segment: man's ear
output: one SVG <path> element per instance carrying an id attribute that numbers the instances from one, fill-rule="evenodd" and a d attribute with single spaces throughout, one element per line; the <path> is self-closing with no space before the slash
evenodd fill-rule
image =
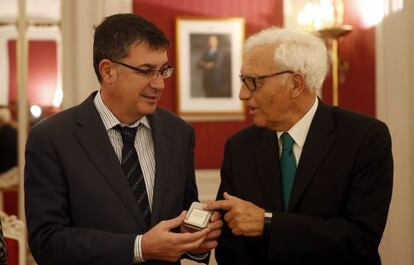
<path id="1" fill-rule="evenodd" d="M 110 60 L 106 59 L 103 59 L 99 64 L 99 71 L 102 78 L 102 82 L 107 83 L 112 83 L 113 80 L 115 75 L 115 69 L 113 64 Z"/>
<path id="2" fill-rule="evenodd" d="M 303 74 L 299 73 L 293 73 L 291 76 L 292 79 L 290 92 L 292 98 L 295 98 L 299 96 L 305 88 L 305 83 Z"/>

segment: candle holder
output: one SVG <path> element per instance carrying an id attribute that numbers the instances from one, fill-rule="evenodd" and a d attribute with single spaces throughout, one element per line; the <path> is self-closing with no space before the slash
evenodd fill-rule
<path id="1" fill-rule="evenodd" d="M 352 31 L 352 26 L 348 25 L 335 25 L 331 27 L 318 30 L 317 32 L 319 36 L 327 41 L 331 41 L 330 54 L 331 52 L 332 72 L 332 103 L 335 107 L 339 105 L 339 68 L 340 64 L 339 51 L 338 42 L 340 38 L 348 34 Z"/>

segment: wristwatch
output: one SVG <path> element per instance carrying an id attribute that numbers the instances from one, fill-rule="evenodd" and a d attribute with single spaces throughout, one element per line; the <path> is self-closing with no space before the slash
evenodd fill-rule
<path id="1" fill-rule="evenodd" d="M 272 217 L 272 212 L 265 212 L 264 215 L 264 219 L 263 236 L 268 237 L 270 233 L 270 229 Z"/>

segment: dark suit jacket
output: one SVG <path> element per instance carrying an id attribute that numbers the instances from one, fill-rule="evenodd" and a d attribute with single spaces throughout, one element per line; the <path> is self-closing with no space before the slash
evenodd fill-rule
<path id="1" fill-rule="evenodd" d="M 202 69 L 203 71 L 203 77 L 202 79 L 203 89 L 206 97 L 218 97 L 223 96 L 224 91 L 223 90 L 223 72 L 225 69 L 223 68 L 224 64 L 224 57 L 223 52 L 218 48 L 214 53 L 210 54 L 208 49 L 203 54 L 201 61 L 208 63 L 214 63 L 214 66 L 211 68 L 206 68 L 204 65 Z"/>
<path id="2" fill-rule="evenodd" d="M 0 127 L 0 173 L 4 172 L 8 170 L 17 165 L 17 130 L 9 124 L 6 124 Z"/>
<path id="3" fill-rule="evenodd" d="M 276 132 L 254 126 L 245 129 L 227 140 L 221 172 L 221 184 L 218 195 L 220 200 L 224 191 L 249 201 L 273 213 L 269 237 L 234 237 L 226 227 L 216 250 L 216 257 L 219 264 L 327 264 L 331 265 L 342 264 L 350 265 L 354 264 L 375 265 L 381 264 L 377 249 L 385 226 L 391 197 L 393 167 L 390 136 L 386 125 L 380 121 L 338 108 L 331 107 L 319 102 L 318 108 L 310 127 L 299 162 L 288 210 L 283 212 L 278 146 Z"/>
<path id="4" fill-rule="evenodd" d="M 137 234 L 142 234 L 148 230 L 115 153 L 101 119 L 93 103 L 94 92 L 88 99 L 78 106 L 57 114 L 32 128 L 29 134 L 26 148 L 25 189 L 26 216 L 29 234 L 29 245 L 34 256 L 39 265 L 48 264 L 109 264 L 133 264 L 134 241 Z M 151 221 L 151 227 L 163 220 L 174 218 L 198 198 L 195 182 L 193 147 L 194 149 L 194 133 L 192 128 L 173 114 L 158 108 L 155 113 L 149 116 L 153 136 L 156 160 L 154 194 Z M 165 262 L 151 262 L 151 264 L 169 264 Z"/>

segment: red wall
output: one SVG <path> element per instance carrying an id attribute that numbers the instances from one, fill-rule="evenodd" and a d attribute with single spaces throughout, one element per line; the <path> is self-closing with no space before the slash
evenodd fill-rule
<path id="1" fill-rule="evenodd" d="M 28 71 L 29 72 L 28 81 L 28 100 L 30 104 L 35 104 L 43 106 L 51 106 L 57 83 L 57 59 L 56 42 L 52 41 L 29 41 L 29 48 Z M 9 60 L 9 102 L 16 102 L 17 95 L 16 68 L 16 41 L 13 40 L 8 42 Z"/>
<path id="2" fill-rule="evenodd" d="M 174 1 L 166 0 L 134 0 L 134 12 L 144 16 L 153 21 L 165 32 L 172 42 L 172 48 L 169 52 L 172 63 L 175 63 L 175 32 L 174 25 L 175 17 L 185 15 L 218 17 L 235 16 L 243 17 L 246 22 L 246 38 L 251 34 L 271 25 L 283 26 L 283 0 L 263 0 L 259 1 L 243 0 L 178 0 Z M 354 29 L 350 34 L 341 40 L 339 46 L 341 59 L 349 64 L 349 70 L 341 75 L 339 98 L 340 106 L 370 115 L 375 117 L 375 28 L 364 28 L 361 18 L 365 10 L 357 10 L 361 5 L 357 4 L 358 0 L 346 0 L 345 5 L 345 14 L 344 23 L 352 25 Z M 240 129 L 252 123 L 249 118 L 242 122 L 193 122 L 197 136 L 196 159 L 196 168 L 216 168 L 220 166 L 225 139 Z M 162 105 L 172 110 L 176 110 L 175 101 L 175 79 L 169 83 L 168 91 L 163 98 Z M 331 79 L 328 77 L 323 90 L 323 99 L 328 103 L 332 103 L 331 92 Z"/>
<path id="3" fill-rule="evenodd" d="M 156 23 L 166 34 L 171 41 L 171 47 L 168 51 L 171 65 L 176 65 L 175 44 L 175 17 L 180 16 L 217 17 L 241 17 L 245 19 L 245 33 L 246 37 L 270 25 L 283 26 L 283 0 L 262 0 L 258 1 L 246 0 L 153 0 L 134 0 L 134 13 L 141 15 Z M 340 106 L 375 116 L 375 28 L 363 28 L 361 18 L 363 14 L 358 8 L 357 0 L 346 0 L 345 5 L 345 23 L 353 26 L 354 30 L 340 41 L 340 58 L 349 64 L 349 70 L 342 76 L 340 85 L 339 96 Z M 30 104 L 50 105 L 56 88 L 56 43 L 52 41 L 31 41 L 29 47 L 29 92 L 28 96 Z M 216 122 L 191 122 L 196 131 L 196 168 L 218 168 L 221 162 L 224 143 L 227 138 L 242 128 L 251 124 L 251 119 L 246 115 L 246 121 Z M 160 105 L 176 112 L 176 81 L 174 75 L 167 83 Z M 10 41 L 9 45 L 10 67 L 10 100 L 14 101 L 16 97 L 16 90 L 15 53 L 15 41 Z M 323 91 L 324 102 L 331 103 L 331 80 L 328 75 Z"/>
<path id="4" fill-rule="evenodd" d="M 235 16 L 244 18 L 246 25 L 246 38 L 251 34 L 271 25 L 283 26 L 283 0 L 263 0 L 259 1 L 243 0 L 172 0 L 134 0 L 134 13 L 141 15 L 156 23 L 166 34 L 173 44 L 169 51 L 169 56 L 171 64 L 175 65 L 175 20 L 177 16 L 224 17 Z M 340 40 L 340 58 L 349 65 L 349 70 L 341 75 L 341 79 L 339 91 L 339 105 L 352 110 L 375 116 L 375 28 L 363 28 L 361 18 L 363 12 L 358 9 L 357 0 L 346 0 L 345 5 L 345 14 L 344 23 L 352 25 L 354 29 L 350 34 Z M 224 143 L 226 139 L 240 129 L 251 124 L 251 120 L 246 114 L 247 120 L 239 122 L 191 122 L 196 131 L 196 168 L 218 168 L 221 162 Z M 160 105 L 176 112 L 176 81 L 174 76 L 168 83 Z M 331 80 L 329 75 L 324 85 L 322 94 L 325 102 L 332 103 Z"/>
<path id="5" fill-rule="evenodd" d="M 57 84 L 57 51 L 56 42 L 52 41 L 30 41 L 29 44 L 28 73 L 28 100 L 29 104 L 36 104 L 42 106 L 51 106 L 54 94 Z M 11 39 L 8 43 L 9 69 L 9 103 L 11 107 L 15 106 L 17 99 L 17 83 L 16 60 L 16 41 Z M 3 192 L 4 204 L 4 211 L 10 215 L 18 215 L 18 192 L 14 190 Z M 9 264 L 17 264 L 17 259 L 13 256 L 9 256 Z M 8 247 L 15 247 L 12 240 L 11 242 L 7 242 Z M 48 111 L 52 110 L 57 111 L 53 108 L 44 108 Z M 16 112 L 12 110 L 14 118 L 16 118 Z"/>
<path id="6" fill-rule="evenodd" d="M 271 25 L 276 25 L 281 26 L 283 22 L 283 11 L 282 0 L 262 0 L 258 1 L 246 0 L 166 0 L 134 0 L 134 13 L 141 15 L 154 22 L 167 36 L 171 41 L 171 48 L 168 50 L 170 63 L 176 66 L 175 43 L 175 17 L 180 16 L 217 17 L 243 17 L 245 20 L 246 37 L 262 29 Z M 223 150 L 225 141 L 229 136 L 241 129 L 251 124 L 251 119 L 243 121 L 219 122 L 192 122 L 196 132 L 196 168 L 219 168 L 221 163 Z M 176 112 L 176 81 L 174 75 L 167 83 L 160 105 Z"/>

